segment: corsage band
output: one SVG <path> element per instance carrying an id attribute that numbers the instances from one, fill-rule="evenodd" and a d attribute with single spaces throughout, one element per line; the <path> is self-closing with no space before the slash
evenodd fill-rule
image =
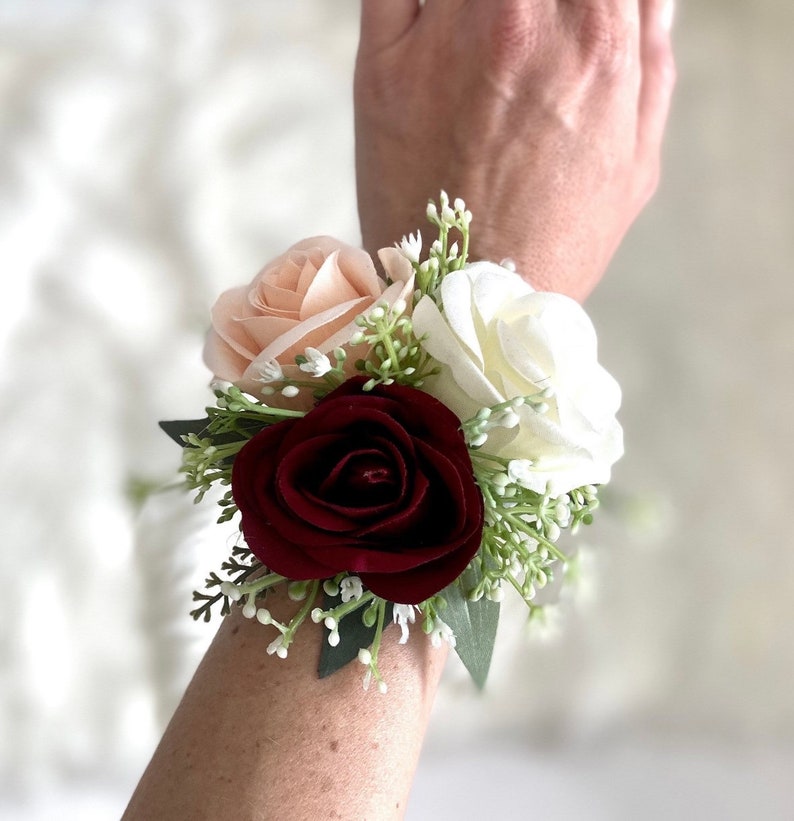
<path id="1" fill-rule="evenodd" d="M 598 502 L 598 486 L 608 482 L 612 464 L 623 454 L 622 430 L 615 417 L 621 397 L 618 385 L 598 362 L 595 329 L 581 306 L 564 295 L 535 291 L 508 263 L 468 261 L 471 212 L 442 192 L 438 203 L 429 203 L 426 217 L 438 234 L 425 253 L 420 231 L 377 253 L 385 276 L 380 276 L 369 253 L 324 236 L 303 240 L 263 268 L 251 284 L 224 292 L 214 305 L 203 357 L 215 376 L 215 403 L 201 420 L 160 423 L 182 447 L 184 482 L 199 502 L 212 485 L 223 486 L 220 521 L 239 520 L 239 538 L 230 557 L 194 596 L 193 618 L 209 620 L 214 609 L 226 616 L 234 606 L 276 632 L 266 651 L 285 658 L 298 630 L 307 617 L 326 626 L 318 673 L 325 677 L 357 658 L 363 664 L 365 688 L 373 679 L 386 691 L 377 664 L 383 629 L 396 622 L 404 644 L 414 623 L 438 646 L 443 640 L 453 646 L 479 687 L 485 685 L 504 591 L 512 587 L 533 612 L 535 594 L 568 559 L 557 543 L 562 532 L 590 523 Z M 268 609 L 268 593 L 284 584 L 296 609 L 289 622 L 278 622 Z"/>

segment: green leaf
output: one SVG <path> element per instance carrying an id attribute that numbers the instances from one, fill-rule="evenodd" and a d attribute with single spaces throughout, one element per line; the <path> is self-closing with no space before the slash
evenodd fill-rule
<path id="1" fill-rule="evenodd" d="M 360 649 L 370 647 L 375 636 L 376 626 L 368 627 L 363 624 L 362 615 L 367 605 L 349 614 L 340 621 L 339 628 L 340 642 L 336 647 L 332 647 L 327 640 L 330 630 L 324 627 L 320 661 L 318 667 L 318 678 L 325 678 L 345 666 L 357 657 Z M 342 603 L 340 595 L 332 596 L 325 594 L 323 607 L 326 612 Z M 387 602 L 385 622 L 388 626 L 392 619 L 392 604 Z"/>
<path id="2" fill-rule="evenodd" d="M 470 567 L 460 579 L 442 591 L 441 595 L 447 602 L 447 607 L 442 613 L 442 618 L 453 630 L 456 641 L 456 652 L 469 672 L 479 690 L 484 687 L 488 674 L 492 657 L 499 618 L 500 605 L 483 597 L 478 602 L 471 602 L 466 598 L 465 591 L 473 588 L 480 579 L 480 572 Z"/>
<path id="3" fill-rule="evenodd" d="M 203 419 L 195 420 L 184 420 L 160 421 L 159 426 L 169 437 L 182 447 L 186 446 L 181 437 L 188 434 L 192 433 L 200 435 L 206 430 L 211 421 L 208 416 Z"/>

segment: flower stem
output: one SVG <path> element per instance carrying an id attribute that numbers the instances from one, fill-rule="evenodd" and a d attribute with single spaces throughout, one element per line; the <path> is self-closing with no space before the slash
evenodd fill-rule
<path id="1" fill-rule="evenodd" d="M 294 633 L 303 622 L 313 607 L 317 596 L 320 584 L 320 580 L 314 580 L 309 590 L 303 605 L 296 615 L 292 618 L 288 626 L 287 630 L 290 640 Z"/>
<path id="2" fill-rule="evenodd" d="M 347 602 L 336 607 L 327 614 L 332 616 L 339 622 L 341 619 L 354 612 L 367 603 L 374 599 L 374 593 L 367 591 L 358 599 Z"/>
<path id="3" fill-rule="evenodd" d="M 377 605 L 377 618 L 375 635 L 370 650 L 372 658 L 371 664 L 373 671 L 377 671 L 377 660 L 383 632 L 385 616 L 386 604 L 385 600 L 378 600 Z"/>

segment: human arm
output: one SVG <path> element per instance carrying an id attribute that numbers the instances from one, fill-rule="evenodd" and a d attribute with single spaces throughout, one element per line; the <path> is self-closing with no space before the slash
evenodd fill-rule
<path id="1" fill-rule="evenodd" d="M 191 682 L 124 815 L 124 821 L 199 821 L 231 816 L 245 820 L 385 819 L 402 817 L 433 700 L 446 656 L 446 646 L 435 648 L 420 634 L 403 646 L 397 645 L 397 628 L 386 629 L 378 662 L 389 688 L 386 694 L 362 688 L 363 667 L 355 662 L 322 681 L 316 677 L 322 626 L 306 622 L 285 660 L 265 652 L 272 635 L 255 620 L 244 619 L 238 611 L 226 618 Z M 274 616 L 287 619 L 297 606 L 278 591 L 267 598 Z"/>
<path id="2" fill-rule="evenodd" d="M 658 180 L 661 145 L 675 74 L 670 42 L 671 0 L 613 0 L 596 3 L 583 0 L 429 0 L 422 8 L 416 0 L 363 0 L 362 33 L 355 79 L 358 201 L 364 248 L 373 251 L 422 226 L 424 205 L 442 189 L 465 200 L 474 215 L 472 255 L 476 258 L 499 260 L 508 256 L 536 289 L 560 291 L 582 301 L 596 285 L 627 230 L 654 190 Z"/>
<path id="3" fill-rule="evenodd" d="M 608 106 L 609 118 L 574 118 L 576 126 L 560 135 L 559 116 L 525 102 L 547 100 L 543 88 L 580 89 L 574 98 L 586 113 L 603 105 L 586 99 L 610 97 L 600 84 L 615 79 L 572 57 L 584 80 L 546 43 L 517 38 L 510 58 L 520 66 L 536 61 L 533 72 L 506 68 L 490 51 L 503 40 L 507 21 L 526 32 L 526 10 L 548 13 L 553 4 L 511 2 L 513 18 L 501 18 L 509 4 L 500 0 L 476 4 L 431 0 L 426 13 L 481 14 L 466 25 L 467 38 L 473 25 L 484 37 L 455 63 L 435 42 L 443 23 L 426 23 L 424 40 L 411 43 L 435 54 L 435 60 L 414 66 L 414 83 L 395 84 L 386 95 L 369 97 L 361 91 L 366 64 L 393 38 L 399 10 L 411 13 L 411 25 L 420 25 L 419 5 L 398 0 L 365 0 L 362 11 L 362 42 L 357 77 L 357 116 L 362 227 L 368 251 L 422 225 L 424 202 L 444 185 L 453 195 L 465 196 L 476 217 L 474 254 L 484 257 L 512 256 L 536 283 L 582 296 L 601 274 L 607 247 L 616 244 L 638 205 L 623 213 L 627 188 L 646 191 L 653 179 L 646 162 L 632 165 L 637 148 L 636 123 L 620 105 Z M 322 681 L 315 675 L 321 628 L 307 623 L 286 660 L 267 655 L 268 632 L 237 614 L 227 619 L 192 682 L 130 804 L 126 819 L 214 818 L 231 812 L 242 818 L 401 818 L 445 655 L 431 646 L 418 630 L 405 647 L 398 647 L 396 629 L 386 630 L 379 666 L 390 687 L 387 694 L 362 691 L 360 666 L 355 663 Z M 484 113 L 476 130 L 462 134 L 450 152 L 449 116 L 468 103 L 475 78 L 463 71 L 467 58 L 495 63 L 490 82 L 475 96 Z M 405 112 L 435 107 L 439 120 L 413 132 L 392 131 L 381 117 L 385 103 Z M 605 127 L 615 115 L 621 125 L 607 131 L 616 142 L 609 151 L 594 130 L 590 139 L 599 150 L 588 155 L 585 128 Z M 591 239 L 585 228 L 611 210 L 617 215 Z M 606 175 L 600 157 L 612 151 L 621 161 Z M 440 85 L 441 95 L 419 84 L 424 70 Z M 642 79 L 627 71 L 619 75 L 638 95 Z M 660 141 L 665 95 L 659 92 L 655 109 Z M 276 618 L 289 604 L 283 600 L 269 604 Z M 522 141 L 506 140 L 502 129 L 523 134 Z M 651 176 L 630 184 L 631 169 Z M 613 205 L 596 210 L 597 193 Z M 520 86 L 511 100 L 506 77 Z M 489 138 L 475 150 L 471 137 L 479 135 Z M 613 38 L 635 37 L 630 26 Z M 590 180 L 591 186 L 571 185 L 570 180 Z M 381 210 L 386 217 L 373 223 L 371 216 Z M 493 81 L 501 64 L 502 84 Z"/>

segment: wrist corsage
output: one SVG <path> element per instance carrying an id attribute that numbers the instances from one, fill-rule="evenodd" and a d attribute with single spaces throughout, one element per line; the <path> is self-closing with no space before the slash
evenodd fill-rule
<path id="1" fill-rule="evenodd" d="M 385 692 L 377 664 L 383 629 L 396 623 L 404 644 L 414 624 L 437 645 L 444 641 L 454 647 L 479 687 L 486 682 L 504 590 L 512 587 L 533 611 L 535 594 L 567 560 L 558 543 L 562 531 L 591 523 L 599 486 L 608 481 L 612 464 L 622 455 L 622 430 L 615 417 L 621 399 L 618 384 L 597 362 L 595 329 L 581 307 L 566 296 L 535 291 L 508 264 L 467 261 L 471 214 L 460 199 L 451 204 L 443 191 L 438 204 L 429 203 L 426 217 L 439 233 L 425 256 L 420 232 L 378 253 L 385 280 L 367 253 L 324 236 L 304 240 L 265 267 L 249 285 L 227 291 L 216 302 L 203 357 L 215 376 L 215 403 L 201 420 L 160 423 L 183 448 L 182 474 L 199 502 L 212 485 L 222 485 L 220 522 L 239 518 L 239 538 L 220 574 L 211 573 L 191 615 L 208 620 L 214 608 L 226 616 L 234 605 L 275 633 L 266 651 L 285 658 L 298 630 L 307 617 L 326 626 L 318 673 L 325 677 L 356 658 L 365 666 L 364 686 L 374 679 Z M 268 608 L 268 593 L 283 584 L 296 608 L 289 622 L 276 621 Z"/>

